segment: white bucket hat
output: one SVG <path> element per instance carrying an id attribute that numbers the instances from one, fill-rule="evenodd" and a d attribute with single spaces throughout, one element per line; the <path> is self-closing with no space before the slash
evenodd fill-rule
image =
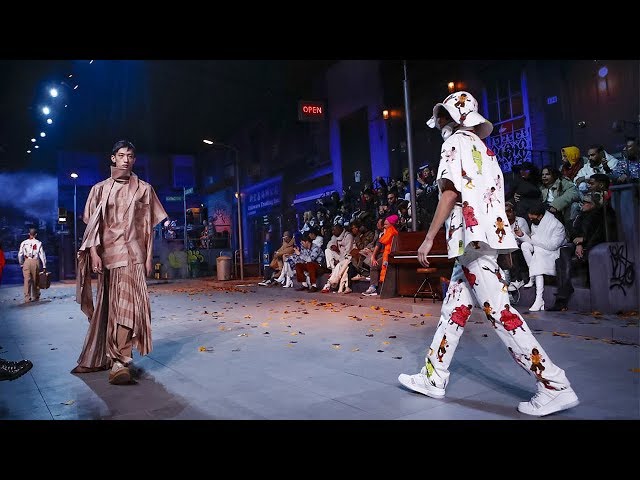
<path id="1" fill-rule="evenodd" d="M 451 94 L 442 102 L 435 105 L 433 109 L 433 115 L 426 123 L 431 128 L 437 127 L 436 119 L 439 107 L 446 109 L 454 121 L 462 126 L 469 127 L 475 127 L 475 132 L 482 140 L 491 134 L 494 125 L 478 113 L 478 104 L 475 98 L 469 93 L 465 91 L 460 91 Z"/>

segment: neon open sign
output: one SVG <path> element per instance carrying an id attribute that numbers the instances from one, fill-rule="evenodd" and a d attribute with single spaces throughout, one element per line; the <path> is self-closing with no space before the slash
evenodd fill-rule
<path id="1" fill-rule="evenodd" d="M 298 119 L 301 121 L 319 121 L 324 119 L 325 115 L 325 108 L 323 102 L 313 101 L 306 101 L 302 100 L 298 102 Z"/>

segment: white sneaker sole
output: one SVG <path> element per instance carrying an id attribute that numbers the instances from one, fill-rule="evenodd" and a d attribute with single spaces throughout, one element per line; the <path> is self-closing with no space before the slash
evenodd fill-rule
<path id="1" fill-rule="evenodd" d="M 403 374 L 399 374 L 398 380 L 402 385 L 414 391 L 430 397 L 432 398 L 439 399 L 443 398 L 445 395 L 444 390 L 440 389 L 436 390 L 430 390 L 425 387 L 418 384 L 413 383 L 411 375 Z M 433 387 L 434 389 L 437 387 Z"/>
<path id="2" fill-rule="evenodd" d="M 539 409 L 535 410 L 530 407 L 530 402 L 521 402 L 518 406 L 518 411 L 522 413 L 534 416 L 540 417 L 549 415 L 554 413 L 572 408 L 579 405 L 580 401 L 574 393 L 566 402 L 554 406 L 548 409 L 544 407 Z"/>

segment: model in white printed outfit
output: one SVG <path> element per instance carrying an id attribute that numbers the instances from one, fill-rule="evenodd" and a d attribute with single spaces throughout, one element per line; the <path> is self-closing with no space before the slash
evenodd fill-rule
<path id="1" fill-rule="evenodd" d="M 433 116 L 426 124 L 440 130 L 444 141 L 438 175 L 440 197 L 433 221 L 418 251 L 418 260 L 425 267 L 429 266 L 428 256 L 433 246 L 433 240 L 443 224 L 448 232 L 447 241 L 448 257 L 456 259 L 451 278 L 451 285 L 460 285 L 460 292 L 443 302 L 440 319 L 421 371 L 413 375 L 401 374 L 398 379 L 405 387 L 433 398 L 444 398 L 450 375 L 449 366 L 474 304 L 481 307 L 511 356 L 537 380 L 537 393 L 527 402 L 522 402 L 517 406 L 520 412 L 536 416 L 543 416 L 576 406 L 579 402 L 563 370 L 552 362 L 520 315 L 510 304 L 503 273 L 497 263 L 498 254 L 513 252 L 518 247 L 511 229 L 496 229 L 497 218 L 505 219 L 503 176 L 495 155 L 481 140 L 491 133 L 493 126 L 477 112 L 477 100 L 468 92 L 456 92 L 434 106 Z M 452 231 L 449 224 L 452 218 L 463 216 L 465 227 Z M 497 201 L 485 203 L 483 194 L 493 186 Z"/>

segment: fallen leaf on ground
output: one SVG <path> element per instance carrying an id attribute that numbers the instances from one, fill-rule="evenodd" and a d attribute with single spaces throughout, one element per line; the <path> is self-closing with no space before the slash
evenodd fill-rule
<path id="1" fill-rule="evenodd" d="M 397 338 L 396 335 L 391 335 L 387 338 Z"/>
<path id="2" fill-rule="evenodd" d="M 360 349 L 358 348 L 353 348 L 351 351 L 353 352 L 360 351 Z"/>
<path id="3" fill-rule="evenodd" d="M 388 345 L 392 342 L 386 341 L 382 342 L 384 345 Z"/>
<path id="4" fill-rule="evenodd" d="M 553 336 L 570 337 L 570 335 L 566 333 L 560 332 L 555 332 L 554 330 L 553 335 Z"/>

